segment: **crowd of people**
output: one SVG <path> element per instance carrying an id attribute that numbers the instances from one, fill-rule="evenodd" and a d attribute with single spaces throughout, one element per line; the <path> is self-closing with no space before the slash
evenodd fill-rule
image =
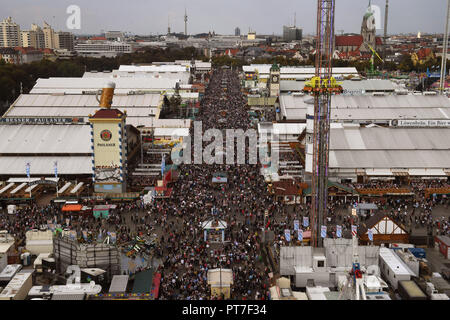
<path id="1" fill-rule="evenodd" d="M 265 196 L 265 184 L 257 165 L 249 165 L 247 156 L 246 164 L 237 165 L 217 164 L 206 164 L 184 165 L 180 167 L 179 179 L 174 183 L 174 193 L 171 199 L 157 199 L 156 208 L 159 215 L 175 220 L 164 227 L 164 235 L 161 239 L 163 262 L 160 269 L 162 275 L 160 291 L 160 299 L 210 299 L 210 289 L 207 283 L 207 271 L 221 267 L 233 270 L 232 297 L 238 299 L 267 299 L 269 281 L 268 270 L 262 262 L 259 249 L 262 221 L 265 208 L 273 206 L 270 196 Z M 202 121 L 202 131 L 214 128 L 225 131 L 225 129 L 242 129 L 246 131 L 251 126 L 238 80 L 237 74 L 226 70 L 216 70 L 207 89 L 197 121 Z M 228 226 L 224 243 L 215 243 L 208 239 L 205 243 L 201 223 L 210 219 L 218 219 L 226 221 Z M 228 183 L 213 185 L 212 179 L 218 172 L 226 172 Z"/>

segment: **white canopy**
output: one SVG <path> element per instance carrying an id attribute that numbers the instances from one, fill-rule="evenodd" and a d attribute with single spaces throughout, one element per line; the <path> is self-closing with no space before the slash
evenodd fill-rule
<path id="1" fill-rule="evenodd" d="M 222 220 L 217 220 L 218 224 L 219 225 L 215 226 L 213 224 L 215 220 L 213 219 L 209 220 L 204 222 L 203 221 L 201 225 L 203 229 L 211 230 L 220 229 L 225 229 L 227 228 L 227 224 L 226 222 Z"/>

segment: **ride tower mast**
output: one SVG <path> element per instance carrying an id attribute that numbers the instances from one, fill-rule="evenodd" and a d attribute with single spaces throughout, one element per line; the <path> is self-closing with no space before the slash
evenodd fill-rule
<path id="1" fill-rule="evenodd" d="M 313 142 L 312 185 L 311 221 L 312 235 L 312 246 L 319 247 L 323 247 L 323 239 L 321 236 L 321 226 L 324 225 L 324 218 L 327 212 L 328 189 L 327 191 L 328 179 L 329 147 L 331 96 L 334 93 L 338 93 L 342 89 L 332 76 L 332 63 L 334 44 L 334 24 L 335 0 L 318 0 L 317 11 L 317 31 L 315 65 L 315 76 L 311 80 L 312 88 L 312 93 L 314 97 L 314 119 Z"/>

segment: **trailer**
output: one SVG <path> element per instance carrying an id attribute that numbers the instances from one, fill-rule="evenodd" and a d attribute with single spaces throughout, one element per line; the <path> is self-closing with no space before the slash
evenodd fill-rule
<path id="1" fill-rule="evenodd" d="M 427 300 L 427 296 L 414 281 L 410 280 L 401 280 L 399 281 L 398 282 L 398 292 L 400 296 L 403 300 Z"/>
<path id="2" fill-rule="evenodd" d="M 0 300 L 25 300 L 32 286 L 32 279 L 33 271 L 29 272 L 21 271 L 14 276 L 8 284 L 3 290 L 0 294 Z"/>
<path id="3" fill-rule="evenodd" d="M 414 276 L 414 273 L 402 260 L 392 249 L 384 248 L 380 248 L 379 255 L 379 265 L 382 275 L 392 287 L 396 290 L 398 287 L 398 282 L 404 280 L 411 280 L 411 277 Z"/>
<path id="4" fill-rule="evenodd" d="M 5 287 L 18 272 L 22 269 L 22 265 L 18 264 L 9 264 L 4 268 L 0 274 L 0 286 Z"/>

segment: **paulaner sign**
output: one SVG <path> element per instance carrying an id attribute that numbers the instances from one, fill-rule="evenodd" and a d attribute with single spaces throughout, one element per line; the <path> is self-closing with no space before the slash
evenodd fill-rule
<path id="1" fill-rule="evenodd" d="M 395 127 L 450 127 L 450 120 L 391 120 L 389 124 L 390 126 Z"/>
<path id="2" fill-rule="evenodd" d="M 11 124 L 57 124 L 61 123 L 65 124 L 70 123 L 84 123 L 84 119 L 82 118 L 20 118 L 9 117 L 7 118 L 0 118 L 0 123 Z"/>

